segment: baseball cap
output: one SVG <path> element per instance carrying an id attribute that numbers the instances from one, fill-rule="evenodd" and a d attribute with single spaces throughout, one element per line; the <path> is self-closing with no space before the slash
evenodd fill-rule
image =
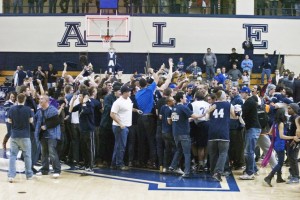
<path id="1" fill-rule="evenodd" d="M 170 83 L 169 88 L 174 89 L 178 86 L 175 84 L 171 84 Z"/>
<path id="2" fill-rule="evenodd" d="M 118 85 L 114 85 L 113 88 L 114 93 L 115 92 L 121 89 L 122 88 Z"/>
<path id="3" fill-rule="evenodd" d="M 247 87 L 243 87 L 240 91 L 240 93 L 246 93 L 250 94 L 251 90 Z"/>
<path id="4" fill-rule="evenodd" d="M 194 88 L 194 85 L 192 84 L 188 84 L 187 88 Z"/>
<path id="5" fill-rule="evenodd" d="M 121 94 L 125 93 L 126 92 L 130 92 L 132 89 L 127 86 L 122 86 L 121 89 Z"/>

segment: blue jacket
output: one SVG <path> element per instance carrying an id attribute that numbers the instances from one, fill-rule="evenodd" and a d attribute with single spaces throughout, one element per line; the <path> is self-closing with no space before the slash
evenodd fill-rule
<path id="1" fill-rule="evenodd" d="M 39 137 L 41 130 L 42 122 L 43 118 L 42 113 L 42 109 L 40 108 L 35 115 L 34 121 L 35 127 L 35 131 L 34 135 L 38 141 Z M 56 139 L 60 140 L 61 138 L 61 134 L 60 125 L 50 129 L 46 129 L 46 132 L 44 137 L 48 139 Z M 44 116 L 45 118 L 49 118 L 54 116 L 58 114 L 58 111 L 54 106 L 50 105 L 49 106 L 45 111 L 44 109 Z"/>

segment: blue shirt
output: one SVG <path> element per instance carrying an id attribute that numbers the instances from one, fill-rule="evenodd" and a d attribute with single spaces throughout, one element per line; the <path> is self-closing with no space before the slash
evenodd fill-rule
<path id="1" fill-rule="evenodd" d="M 284 151 L 285 149 L 285 140 L 281 139 L 280 136 L 279 130 L 278 128 L 278 124 L 274 124 L 275 128 L 275 134 L 274 145 L 274 149 L 277 151 Z M 286 128 L 284 128 L 284 135 L 286 135 Z"/>
<path id="2" fill-rule="evenodd" d="M 29 119 L 33 117 L 33 113 L 29 107 L 21 105 L 19 105 L 11 107 L 8 113 L 8 118 L 12 120 L 12 127 L 11 134 L 11 138 L 30 138 L 30 124 Z"/>
<path id="3" fill-rule="evenodd" d="M 162 133 L 171 133 L 172 131 L 172 125 L 168 124 L 168 117 L 169 119 L 172 113 L 172 108 L 166 105 L 164 105 L 161 107 L 160 114 L 162 117 Z"/>
<path id="4" fill-rule="evenodd" d="M 156 84 L 154 81 L 153 83 L 142 89 L 137 92 L 135 96 L 138 106 L 139 109 L 143 111 L 144 114 L 148 114 L 151 113 L 154 105 L 154 97 L 153 95 L 156 88 Z"/>
<path id="5" fill-rule="evenodd" d="M 209 129 L 208 136 L 208 140 L 216 140 L 229 141 L 229 130 L 230 116 L 230 112 L 231 104 L 228 102 L 215 102 L 214 105 L 216 105 L 216 109 L 210 114 Z"/>
<path id="6" fill-rule="evenodd" d="M 183 135 L 190 135 L 190 128 L 189 119 L 193 113 L 188 107 L 181 104 L 178 104 L 173 107 L 171 116 L 172 120 L 172 128 L 173 134 L 174 136 Z"/>

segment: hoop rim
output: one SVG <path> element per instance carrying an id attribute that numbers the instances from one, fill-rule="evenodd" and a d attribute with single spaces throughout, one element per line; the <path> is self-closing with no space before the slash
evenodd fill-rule
<path id="1" fill-rule="evenodd" d="M 111 41 L 113 37 L 112 35 L 103 35 L 101 36 L 102 42 L 111 42 Z"/>

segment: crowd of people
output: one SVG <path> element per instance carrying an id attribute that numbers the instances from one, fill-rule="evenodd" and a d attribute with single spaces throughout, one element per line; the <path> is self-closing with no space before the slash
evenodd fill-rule
<path id="1" fill-rule="evenodd" d="M 215 180 L 222 181 L 222 177 L 230 174 L 232 170 L 242 170 L 241 180 L 253 180 L 260 173 L 254 158 L 257 145 L 264 153 L 263 167 L 270 163 L 272 171 L 264 180 L 270 187 L 273 176 L 277 173 L 277 183 L 284 182 L 281 171 L 286 153 L 290 168 L 290 175 L 287 183 L 299 183 L 298 159 L 300 130 L 299 105 L 300 80 L 294 78 L 294 74 L 286 70 L 282 75 L 276 70 L 274 77 L 268 77 L 268 83 L 264 85 L 253 85 L 242 83 L 240 79 L 241 72 L 237 72 L 236 58 L 232 57 L 232 68 L 226 74 L 226 68 L 215 70 L 217 63 L 216 58 L 209 47 L 202 60 L 206 68 L 206 77 L 202 76 L 202 72 L 196 61 L 186 68 L 181 57 L 175 65 L 172 57 L 155 72 L 152 68 L 148 68 L 145 74 L 133 73 L 128 82 L 123 83 L 118 74 L 105 73 L 103 77 L 94 73 L 92 64 L 87 64 L 75 79 L 67 72 L 68 64 L 64 62 L 64 69 L 60 78 L 51 63 L 45 72 L 40 66 L 33 72 L 24 70 L 22 66 L 18 66 L 13 79 L 15 90 L 7 95 L 8 99 L 4 105 L 6 109 L 7 133 L 3 142 L 3 147 L 6 151 L 6 143 L 10 137 L 10 162 L 8 176 L 9 182 L 13 182 L 16 174 L 15 161 L 20 148 L 23 152 L 27 179 L 32 179 L 33 175 L 47 175 L 51 173 L 55 179 L 61 175 L 61 162 L 68 164 L 74 170 L 82 170 L 86 173 L 92 173 L 96 167 L 107 167 L 113 170 L 129 170 L 133 167 L 157 169 L 161 173 L 179 174 L 186 178 L 192 177 L 194 173 L 210 173 Z M 40 159 L 42 167 L 37 171 L 35 166 Z M 251 71 L 251 64 L 243 64 L 247 70 Z M 245 55 L 245 62 L 249 63 L 249 58 Z"/>

